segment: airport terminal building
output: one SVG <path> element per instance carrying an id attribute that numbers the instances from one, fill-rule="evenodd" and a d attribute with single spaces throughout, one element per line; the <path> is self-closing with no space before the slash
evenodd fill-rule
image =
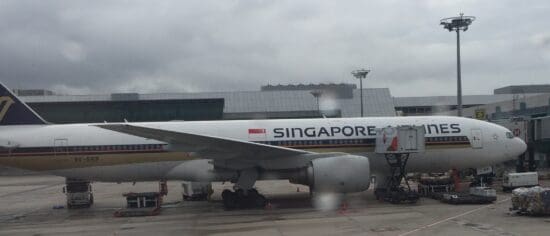
<path id="1" fill-rule="evenodd" d="M 363 88 L 362 104 L 359 88 L 352 84 L 300 84 L 298 85 L 267 85 L 256 91 L 209 92 L 195 93 L 160 93 L 154 94 L 120 93 L 97 95 L 58 95 L 48 90 L 13 90 L 16 94 L 47 120 L 53 123 L 114 122 L 129 121 L 210 120 L 304 118 L 327 117 L 360 117 L 361 103 L 366 117 L 432 115 L 437 114 L 454 115 L 456 107 L 456 96 L 392 97 L 389 88 Z M 526 86 L 511 86 L 495 89 L 494 94 L 486 95 L 463 95 L 464 113 L 466 117 L 478 118 L 475 113 L 482 111 L 486 120 L 495 120 L 521 116 L 532 118 L 550 116 L 550 85 L 528 85 Z"/>
<path id="2" fill-rule="evenodd" d="M 355 85 L 345 84 L 319 84 L 311 85 L 264 86 L 260 91 L 215 92 L 193 93 L 169 93 L 151 94 L 121 93 L 102 95 L 55 95 L 49 92 L 26 94 L 24 90 L 15 90 L 22 100 L 28 104 L 47 120 L 53 123 L 112 122 L 131 121 L 158 121 L 181 120 L 260 119 L 301 118 L 328 117 L 360 117 L 360 92 Z M 395 116 L 395 109 L 389 89 L 385 88 L 370 88 L 363 90 L 363 107 L 365 116 Z"/>

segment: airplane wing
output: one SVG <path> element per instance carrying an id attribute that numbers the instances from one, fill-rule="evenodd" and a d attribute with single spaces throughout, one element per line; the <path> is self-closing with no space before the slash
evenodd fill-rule
<path id="1" fill-rule="evenodd" d="M 301 162 L 311 160 L 313 155 L 317 153 L 294 149 L 263 144 L 234 139 L 180 132 L 166 130 L 128 124 L 101 124 L 95 126 L 109 130 L 150 139 L 154 139 L 171 144 L 171 150 L 175 151 L 190 152 L 201 158 L 212 159 L 215 161 L 226 161 L 231 160 L 243 163 L 263 163 L 276 161 L 277 162 L 283 161 L 289 158 L 296 160 L 295 156 L 302 156 Z"/>

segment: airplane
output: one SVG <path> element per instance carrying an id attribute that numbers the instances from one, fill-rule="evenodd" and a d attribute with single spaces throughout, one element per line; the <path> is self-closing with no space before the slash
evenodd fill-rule
<path id="1" fill-rule="evenodd" d="M 0 86 L 0 165 L 41 172 L 79 180 L 110 182 L 127 182 L 177 180 L 202 182 L 227 181 L 234 183 L 234 191 L 224 190 L 222 196 L 225 207 L 234 208 L 252 201 L 260 206 L 266 202 L 265 197 L 254 189 L 256 181 L 270 179 L 287 179 L 291 182 L 309 186 L 312 193 L 332 192 L 337 193 L 351 193 L 366 191 L 370 186 L 372 176 L 376 177 L 376 188 L 382 188 L 385 180 L 391 175 L 391 169 L 383 155 L 374 152 L 377 129 L 382 127 L 411 126 L 423 126 L 425 133 L 425 152 L 410 154 L 406 170 L 410 172 L 435 172 L 492 165 L 513 159 L 525 152 L 526 144 L 504 127 L 484 121 L 461 117 L 437 116 L 297 119 L 145 122 L 70 124 L 52 124 L 47 122 L 2 84 Z"/>

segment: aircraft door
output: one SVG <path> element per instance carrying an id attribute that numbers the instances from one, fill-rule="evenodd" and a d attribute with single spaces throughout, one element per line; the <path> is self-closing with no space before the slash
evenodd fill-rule
<path id="1" fill-rule="evenodd" d="M 64 138 L 57 138 L 59 139 L 54 139 L 54 155 L 56 156 L 60 156 L 67 155 L 68 153 L 68 139 Z"/>
<path id="2" fill-rule="evenodd" d="M 476 128 L 471 130 L 471 138 L 470 143 L 471 141 L 472 148 L 480 149 L 483 148 L 482 137 L 482 130 Z"/>
<path id="3" fill-rule="evenodd" d="M 417 150 L 418 148 L 417 136 L 416 135 L 408 134 L 406 137 L 405 150 Z"/>

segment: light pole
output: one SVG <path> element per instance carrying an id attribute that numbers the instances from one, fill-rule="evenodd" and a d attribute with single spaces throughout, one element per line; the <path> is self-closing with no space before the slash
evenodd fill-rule
<path id="1" fill-rule="evenodd" d="M 361 110 L 360 108 L 361 113 L 361 117 L 365 116 L 364 115 L 363 109 L 363 89 L 362 80 L 365 79 L 370 70 L 363 69 L 359 69 L 351 72 L 354 77 L 360 80 L 360 102 Z"/>
<path id="2" fill-rule="evenodd" d="M 475 16 L 465 16 L 461 12 L 459 17 L 453 17 L 445 18 L 440 21 L 440 25 L 443 25 L 445 29 L 446 29 L 450 32 L 452 31 L 456 31 L 457 37 L 457 114 L 460 118 L 462 115 L 462 94 L 461 77 L 460 42 L 460 31 L 466 31 L 471 23 L 475 20 Z"/>
<path id="3" fill-rule="evenodd" d="M 314 90 L 310 92 L 315 98 L 316 100 L 317 110 L 320 117 L 321 115 L 321 114 L 319 102 L 319 98 L 322 94 L 322 91 L 320 90 Z"/>

